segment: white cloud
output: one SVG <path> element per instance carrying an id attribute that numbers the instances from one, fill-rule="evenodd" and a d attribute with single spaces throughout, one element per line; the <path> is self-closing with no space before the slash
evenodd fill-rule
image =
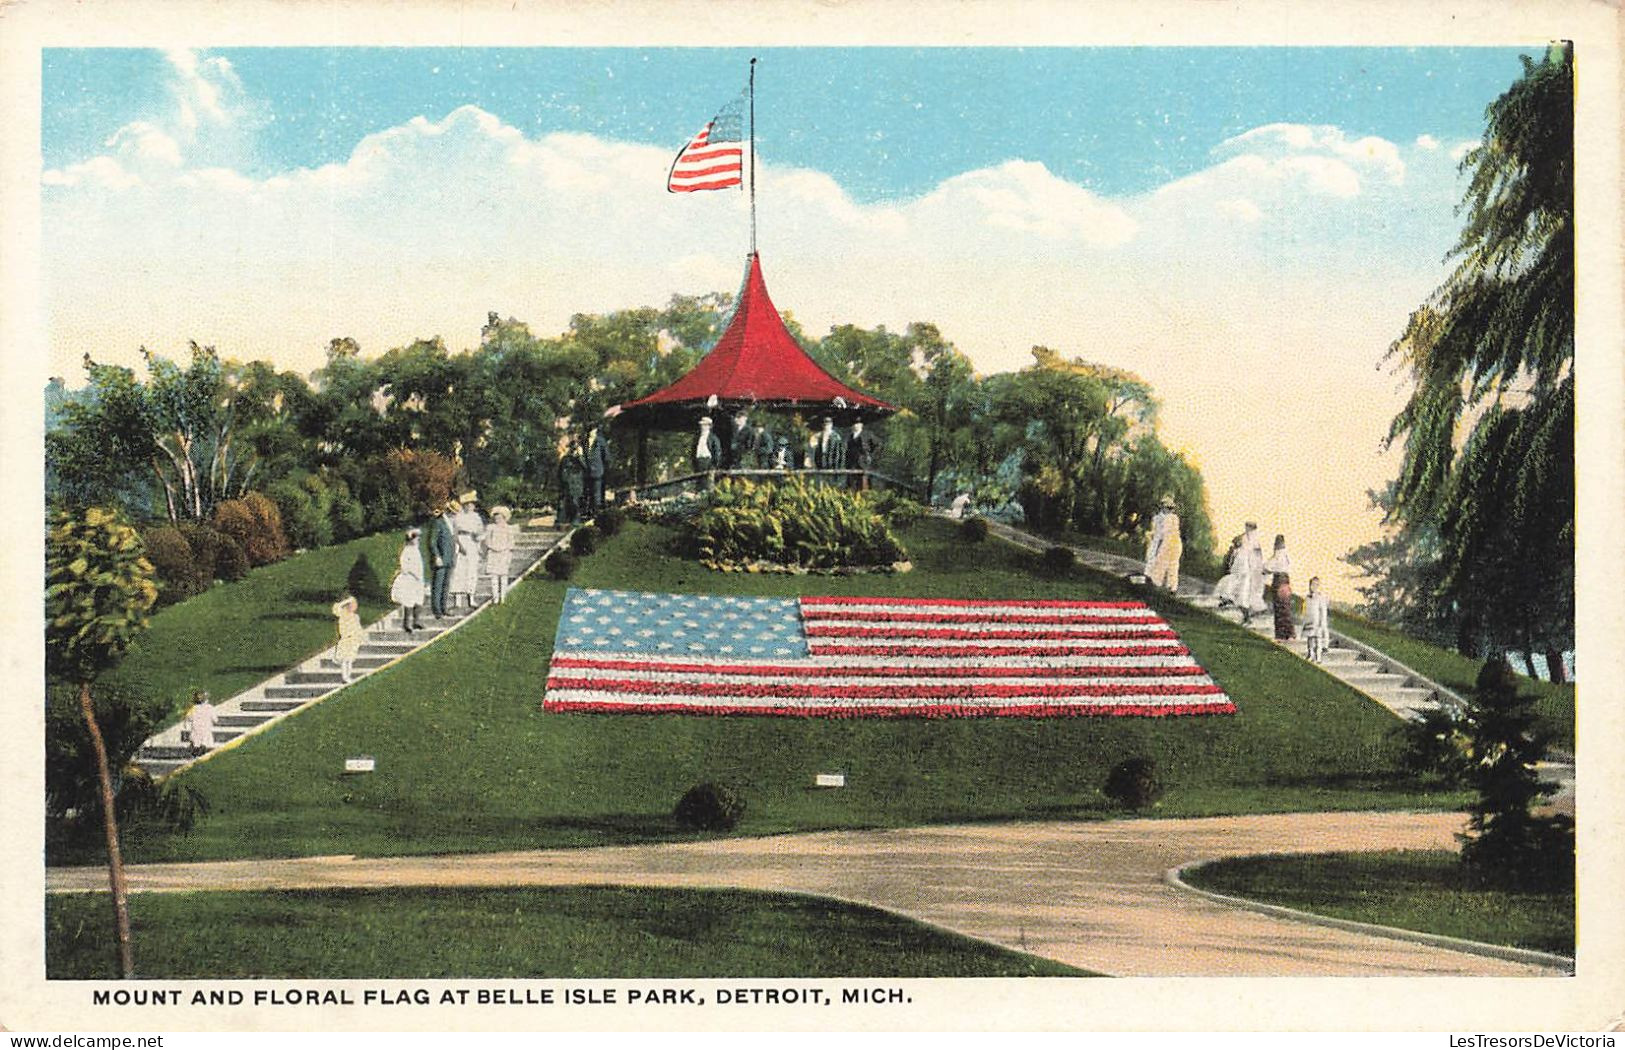
<path id="1" fill-rule="evenodd" d="M 1317 182 L 1323 190 L 1339 196 L 1348 196 L 1349 177 L 1353 176 L 1356 194 L 1361 176 L 1382 180 L 1397 185 L 1404 182 L 1406 166 L 1395 143 L 1375 136 L 1352 138 L 1336 126 L 1275 123 L 1250 130 L 1225 141 L 1214 152 L 1220 156 L 1242 152 L 1278 161 L 1291 162 L 1300 170 L 1324 173 L 1333 170 L 1328 164 L 1303 163 L 1304 158 L 1334 158 L 1343 164 L 1337 176 Z"/>
<path id="2" fill-rule="evenodd" d="M 1424 133 L 1417 137 L 1414 144 L 1417 148 L 1428 151 L 1433 151 L 1438 149 L 1440 145 L 1439 140 L 1431 134 Z"/>

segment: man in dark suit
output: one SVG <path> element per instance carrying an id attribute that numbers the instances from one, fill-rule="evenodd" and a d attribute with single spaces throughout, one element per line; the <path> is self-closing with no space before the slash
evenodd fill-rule
<path id="1" fill-rule="evenodd" d="M 749 469 L 755 466 L 756 449 L 754 432 L 749 423 L 747 413 L 741 410 L 733 417 L 731 438 L 728 445 L 725 465 L 730 469 Z"/>
<path id="2" fill-rule="evenodd" d="M 585 486 L 584 509 L 586 517 L 594 516 L 605 507 L 605 478 L 611 466 L 611 452 L 607 442 L 598 428 L 594 427 L 589 432 L 585 450 Z"/>
<path id="3" fill-rule="evenodd" d="M 452 569 L 457 559 L 456 516 L 461 508 L 459 502 L 453 498 L 443 506 L 441 515 L 434 520 L 430 533 L 430 548 L 432 572 L 431 601 L 431 611 L 437 620 L 443 619 L 446 613 L 447 588 Z"/>
<path id="4" fill-rule="evenodd" d="M 848 469 L 868 471 L 874 468 L 878 460 L 879 442 L 873 433 L 865 431 L 863 422 L 853 422 L 847 446 L 846 465 Z M 850 479 L 854 487 L 864 490 L 869 488 L 869 476 L 865 473 L 855 479 Z"/>
<path id="5" fill-rule="evenodd" d="M 712 417 L 704 416 L 699 419 L 699 433 L 691 454 L 691 465 L 695 473 L 707 473 L 720 468 L 722 464 L 722 444 L 712 429 Z"/>
<path id="6" fill-rule="evenodd" d="M 581 519 L 586 489 L 586 466 L 584 454 L 578 440 L 571 438 L 566 445 L 559 463 L 560 506 L 556 521 L 561 525 L 572 525 Z"/>
<path id="7" fill-rule="evenodd" d="M 835 429 L 832 417 L 824 417 L 821 430 L 816 436 L 815 465 L 818 470 L 844 470 L 846 466 L 846 450 L 844 440 L 839 432 Z M 841 480 L 837 479 L 833 482 L 839 484 Z"/>
<path id="8" fill-rule="evenodd" d="M 757 422 L 752 429 L 752 443 L 755 455 L 755 461 L 752 465 L 759 469 L 772 469 L 776 445 L 773 434 L 766 428 L 765 424 Z"/>

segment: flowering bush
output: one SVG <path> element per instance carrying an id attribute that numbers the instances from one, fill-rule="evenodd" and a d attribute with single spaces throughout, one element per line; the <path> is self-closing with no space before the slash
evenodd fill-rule
<path id="1" fill-rule="evenodd" d="M 868 494 L 796 479 L 778 483 L 756 483 L 730 478 L 716 485 L 707 507 L 694 519 L 689 538 L 694 551 L 708 566 L 719 568 L 731 565 L 766 563 L 809 569 L 827 569 L 856 566 L 888 566 L 907 560 L 907 555 Z"/>

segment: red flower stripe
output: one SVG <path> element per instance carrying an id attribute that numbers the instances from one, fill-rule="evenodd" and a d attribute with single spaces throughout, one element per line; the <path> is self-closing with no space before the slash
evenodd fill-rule
<path id="1" fill-rule="evenodd" d="M 807 609 L 802 612 L 802 619 L 807 622 L 853 620 L 861 618 L 864 623 L 936 623 L 940 624 L 965 623 L 1063 625 L 1070 624 L 1161 623 L 1160 618 L 1153 616 L 1094 615 L 1089 614 L 1021 615 L 1017 614 L 877 612 L 859 613 L 835 610 Z"/>
<path id="2" fill-rule="evenodd" d="M 1070 665 L 1021 667 L 1017 666 L 913 666 L 745 665 L 650 662 L 638 660 L 559 658 L 552 660 L 553 669 L 589 671 L 643 671 L 661 673 L 705 673 L 752 676 L 919 678 L 1027 677 L 1042 678 L 1065 677 L 1146 677 L 1203 675 L 1205 670 L 1194 664 L 1163 666 L 1104 666 Z"/>
<path id="3" fill-rule="evenodd" d="M 1112 639 L 1135 640 L 1178 638 L 1171 629 L 1154 629 L 1104 630 L 1084 628 L 1055 630 L 979 630 L 959 628 L 870 628 L 855 626 L 808 625 L 804 630 L 809 638 L 823 637 L 846 638 L 975 640 Z"/>
<path id="4" fill-rule="evenodd" d="M 1014 609 L 1027 608 L 1111 609 L 1146 609 L 1146 604 L 1137 601 L 1109 602 L 1046 600 L 1015 601 L 964 599 L 855 596 L 849 597 L 807 596 L 800 599 L 802 606 L 876 605 L 968 607 L 994 607 Z"/>
<path id="5" fill-rule="evenodd" d="M 1237 710 L 1230 701 L 1181 705 L 1107 704 L 1022 704 L 995 706 L 943 704 L 908 706 L 758 706 L 734 705 L 702 706 L 665 703 L 614 703 L 547 700 L 541 705 L 545 712 L 558 713 L 663 714 L 824 718 L 932 718 L 1120 716 L 1141 717 L 1169 717 L 1232 714 Z"/>
<path id="6" fill-rule="evenodd" d="M 1186 696 L 1223 694 L 1221 688 L 1212 683 L 1143 684 L 1027 684 L 893 685 L 831 686 L 797 683 L 714 681 L 679 682 L 627 679 L 575 678 L 554 675 L 547 680 L 548 690 L 582 690 L 649 695 L 772 697 L 819 699 L 960 699 L 978 697 Z"/>
<path id="7" fill-rule="evenodd" d="M 817 644 L 809 646 L 811 654 L 817 656 L 835 656 L 846 655 L 939 657 L 960 656 L 1115 656 L 1188 655 L 1189 649 L 1183 645 L 1089 646 L 1073 646 L 1057 645 L 1035 646 L 994 645 L 984 646 L 949 646 Z"/>

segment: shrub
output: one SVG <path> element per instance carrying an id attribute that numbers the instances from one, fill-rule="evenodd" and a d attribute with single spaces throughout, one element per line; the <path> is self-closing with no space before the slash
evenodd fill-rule
<path id="1" fill-rule="evenodd" d="M 234 581 L 243 579 L 251 567 L 249 560 L 241 545 L 231 536 L 216 532 L 219 542 L 215 565 L 216 578 L 225 581 Z"/>
<path id="2" fill-rule="evenodd" d="M 329 545 L 332 541 L 331 525 L 320 502 L 301 481 L 291 477 L 280 479 L 267 487 L 266 494 L 277 507 L 286 537 L 293 547 L 306 549 Z M 306 476 L 320 485 L 319 480 Z"/>
<path id="3" fill-rule="evenodd" d="M 187 522 L 177 527 L 191 549 L 193 563 L 198 577 L 205 589 L 215 580 L 222 578 L 219 571 L 219 562 L 221 546 L 226 539 L 221 533 L 206 524 Z"/>
<path id="4" fill-rule="evenodd" d="M 1470 766 L 1469 752 L 1471 745 L 1464 732 L 1464 723 L 1459 717 L 1446 710 L 1430 710 L 1416 720 L 1406 720 L 1393 730 L 1401 745 L 1400 763 L 1409 773 L 1436 777 L 1451 786 L 1465 785 Z"/>
<path id="5" fill-rule="evenodd" d="M 589 556 L 597 550 L 601 532 L 592 524 L 579 527 L 570 536 L 570 549 L 576 556 L 581 557 Z"/>
<path id="6" fill-rule="evenodd" d="M 239 499 L 222 502 L 216 508 L 213 523 L 214 527 L 237 541 L 251 565 L 258 566 L 279 560 L 288 553 L 288 545 L 275 504 L 259 492 L 249 492 Z"/>
<path id="7" fill-rule="evenodd" d="M 814 568 L 886 565 L 905 560 L 908 556 L 866 494 L 796 479 L 780 483 L 757 483 L 729 478 L 716 486 L 705 509 L 698 514 L 690 527 L 689 540 L 693 552 L 710 565 L 764 562 Z"/>
<path id="8" fill-rule="evenodd" d="M 568 580 L 574 573 L 576 566 L 576 559 L 571 553 L 565 550 L 558 550 L 548 555 L 544 563 L 544 568 L 552 579 L 560 581 Z"/>
<path id="9" fill-rule="evenodd" d="M 1163 786 L 1158 779 L 1154 761 L 1145 757 L 1137 756 L 1121 761 L 1110 770 L 1102 789 L 1107 798 L 1120 806 L 1135 809 L 1142 809 L 1155 803 L 1163 794 Z"/>
<path id="10" fill-rule="evenodd" d="M 872 496 L 872 502 L 875 509 L 894 528 L 905 528 L 916 523 L 926 515 L 926 507 L 896 490 L 887 489 Z"/>
<path id="11" fill-rule="evenodd" d="M 985 541 L 990 533 L 990 527 L 988 521 L 984 518 L 978 516 L 965 519 L 960 527 L 961 538 L 968 542 L 977 543 Z"/>
<path id="12" fill-rule="evenodd" d="M 601 510 L 595 518 L 593 523 L 606 539 L 615 536 L 621 529 L 626 519 L 625 512 L 615 506 L 609 506 Z"/>
<path id="13" fill-rule="evenodd" d="M 329 515 L 333 540 L 339 543 L 358 537 L 366 532 L 365 513 L 361 502 L 353 495 L 349 486 L 339 477 L 330 478 L 331 496 Z"/>
<path id="14" fill-rule="evenodd" d="M 348 573 L 347 579 L 348 593 L 363 601 L 380 603 L 388 601 L 388 593 L 365 552 L 357 556 Z"/>
<path id="15" fill-rule="evenodd" d="M 688 790 L 677 803 L 674 809 L 674 817 L 681 826 L 694 830 L 725 831 L 735 828 L 745 812 L 746 805 L 741 793 L 734 787 L 725 783 L 707 782 L 696 785 Z"/>
<path id="16" fill-rule="evenodd" d="M 1071 548 L 1059 545 L 1047 547 L 1043 552 L 1040 559 L 1041 569 L 1047 574 L 1055 576 L 1063 576 L 1072 569 L 1076 562 L 1076 554 Z"/>
<path id="17" fill-rule="evenodd" d="M 384 471 L 393 481 L 400 498 L 407 508 L 409 516 L 419 518 L 430 516 L 453 495 L 459 465 L 453 460 L 439 453 L 400 449 L 390 453 L 384 460 Z"/>
<path id="18" fill-rule="evenodd" d="M 158 604 L 167 605 L 183 601 L 207 588 L 211 578 L 205 578 L 198 572 L 192 549 L 182 532 L 174 526 L 165 525 L 148 531 L 143 537 L 145 555 L 154 568 L 158 579 L 159 589 Z"/>

